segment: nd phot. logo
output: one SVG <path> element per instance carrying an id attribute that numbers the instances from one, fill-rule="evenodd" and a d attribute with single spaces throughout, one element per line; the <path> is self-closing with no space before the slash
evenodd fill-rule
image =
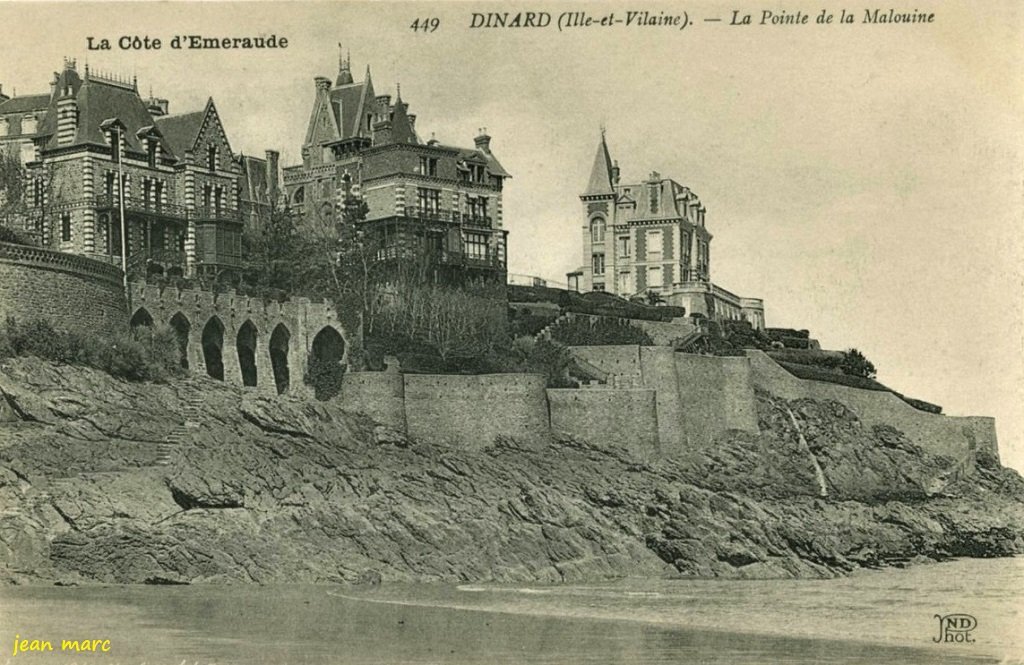
<path id="1" fill-rule="evenodd" d="M 957 614 L 941 615 L 937 614 L 933 617 L 939 621 L 938 635 L 932 639 L 937 643 L 972 643 L 976 640 L 970 634 L 977 626 L 976 618 L 968 614 Z"/>

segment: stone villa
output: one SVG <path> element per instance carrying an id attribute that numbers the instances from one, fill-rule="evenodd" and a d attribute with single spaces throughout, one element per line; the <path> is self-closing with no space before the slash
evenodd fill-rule
<path id="1" fill-rule="evenodd" d="M 612 161 L 603 131 L 586 189 L 580 197 L 583 206 L 582 249 L 586 264 L 567 275 L 569 288 L 578 291 L 603 291 L 626 297 L 654 292 L 669 304 L 684 307 L 688 314 L 695 313 L 717 320 L 747 320 L 757 329 L 764 329 L 764 307 L 762 299 L 739 296 L 711 282 L 711 235 L 705 224 L 705 208 L 698 196 L 687 187 L 654 171 L 645 182 L 621 183 L 618 163 Z"/>
<path id="2" fill-rule="evenodd" d="M 303 164 L 284 169 L 284 184 L 291 206 L 302 211 L 308 223 L 331 223 L 348 194 L 362 197 L 369 209 L 364 229 L 373 236 L 379 259 L 396 262 L 415 258 L 428 260 L 437 279 L 471 277 L 504 282 L 507 268 L 507 231 L 503 228 L 502 193 L 505 180 L 511 177 L 491 150 L 491 139 L 482 129 L 473 147 L 458 147 L 420 138 L 416 118 L 397 90 L 396 95 L 376 94 L 368 66 L 363 81 L 354 81 L 348 56 L 340 55 L 337 78 L 316 77 L 314 99 L 302 152 Z"/>

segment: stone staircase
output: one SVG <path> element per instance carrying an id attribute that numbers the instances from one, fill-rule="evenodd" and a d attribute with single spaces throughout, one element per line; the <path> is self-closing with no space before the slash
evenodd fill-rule
<path id="1" fill-rule="evenodd" d="M 183 411 L 183 426 L 172 431 L 158 446 L 156 466 L 166 466 L 171 463 L 174 452 L 181 444 L 191 440 L 200 428 L 200 410 L 202 406 L 202 394 L 197 391 L 191 391 L 184 400 Z"/>
<path id="2" fill-rule="evenodd" d="M 572 316 L 572 312 L 565 312 L 554 319 L 535 336 L 536 341 L 545 340 L 551 341 L 551 334 L 552 330 L 563 322 L 569 320 Z"/>
<path id="3" fill-rule="evenodd" d="M 698 328 L 681 339 L 673 343 L 673 349 L 676 351 L 681 351 L 685 352 L 691 350 L 694 345 L 705 336 L 706 333 L 702 329 Z"/>

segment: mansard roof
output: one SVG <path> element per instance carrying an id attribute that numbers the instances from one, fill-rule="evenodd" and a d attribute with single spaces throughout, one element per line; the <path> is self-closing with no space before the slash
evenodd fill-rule
<path id="1" fill-rule="evenodd" d="M 689 188 L 669 178 L 662 178 L 656 174 L 652 174 L 652 178 L 642 183 L 624 184 L 615 185 L 619 203 L 634 202 L 636 207 L 629 219 L 660 219 L 684 217 L 683 203 L 687 202 L 691 205 L 700 205 L 700 200 Z"/>
<path id="2" fill-rule="evenodd" d="M 588 184 L 582 196 L 614 196 L 614 190 L 612 180 L 612 164 L 603 131 L 597 149 Z"/>
<path id="3" fill-rule="evenodd" d="M 65 70 L 57 84 L 57 90 L 51 100 L 43 126 L 39 134 L 49 137 L 44 149 L 52 149 L 85 145 L 109 145 L 100 126 L 107 120 L 118 119 L 125 129 L 125 141 L 128 149 L 140 152 L 144 150 L 138 135 L 140 129 L 155 125 L 154 120 L 135 87 L 90 77 L 87 73 L 76 92 L 71 84 L 72 95 L 77 103 L 78 113 L 77 131 L 69 144 L 58 146 L 56 129 L 58 113 L 57 106 L 59 99 L 66 97 L 65 79 L 69 84 L 78 77 L 73 70 Z M 169 149 L 165 141 L 164 150 Z"/>
<path id="4" fill-rule="evenodd" d="M 48 107 L 51 96 L 50 94 L 38 94 L 34 95 L 26 95 L 13 97 L 8 100 L 0 102 L 0 115 L 32 112 L 33 111 L 43 111 Z"/>

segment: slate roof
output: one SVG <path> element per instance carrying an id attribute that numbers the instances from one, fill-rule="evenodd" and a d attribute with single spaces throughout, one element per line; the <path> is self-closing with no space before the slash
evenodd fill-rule
<path id="1" fill-rule="evenodd" d="M 329 95 L 332 105 L 332 110 L 341 131 L 341 139 L 366 135 L 363 119 L 370 111 L 375 101 L 375 96 L 369 67 L 367 67 L 365 78 L 363 82 L 341 85 L 330 90 Z"/>
<path id="2" fill-rule="evenodd" d="M 0 115 L 22 113 L 45 110 L 49 105 L 51 94 L 39 94 L 37 95 L 27 95 L 14 97 L 6 101 L 0 103 Z"/>
<path id="3" fill-rule="evenodd" d="M 650 180 L 642 183 L 628 184 L 621 184 L 616 187 L 620 203 L 629 202 L 635 202 L 635 209 L 629 219 L 661 219 L 679 217 L 684 216 L 679 200 L 687 200 L 692 204 L 699 204 L 699 200 L 688 188 L 669 178 L 662 178 L 655 180 Z M 652 207 L 651 191 L 653 187 L 657 193 L 657 208 Z M 628 189 L 630 194 L 624 193 Z"/>
<path id="4" fill-rule="evenodd" d="M 588 185 L 582 196 L 614 195 L 611 175 L 612 163 L 603 133 L 597 148 Z"/>
<path id="5" fill-rule="evenodd" d="M 206 108 L 204 110 L 181 114 L 159 117 L 154 120 L 158 130 L 163 136 L 166 143 L 170 148 L 170 152 L 180 160 L 184 159 L 185 153 L 193 148 L 206 115 Z"/>
<path id="6" fill-rule="evenodd" d="M 57 93 L 50 100 L 46 115 L 40 127 L 39 136 L 48 138 L 44 149 L 52 149 L 88 145 L 108 146 L 101 126 L 105 121 L 117 118 L 125 128 L 125 141 L 129 150 L 144 152 L 145 148 L 137 134 L 142 129 L 156 125 L 154 119 L 136 89 L 92 78 L 81 79 L 74 70 L 67 69 L 58 76 Z M 69 144 L 57 146 L 57 103 L 62 90 L 72 89 L 78 108 L 78 123 L 75 135 Z M 166 153 L 174 154 L 165 138 L 161 146 Z"/>

